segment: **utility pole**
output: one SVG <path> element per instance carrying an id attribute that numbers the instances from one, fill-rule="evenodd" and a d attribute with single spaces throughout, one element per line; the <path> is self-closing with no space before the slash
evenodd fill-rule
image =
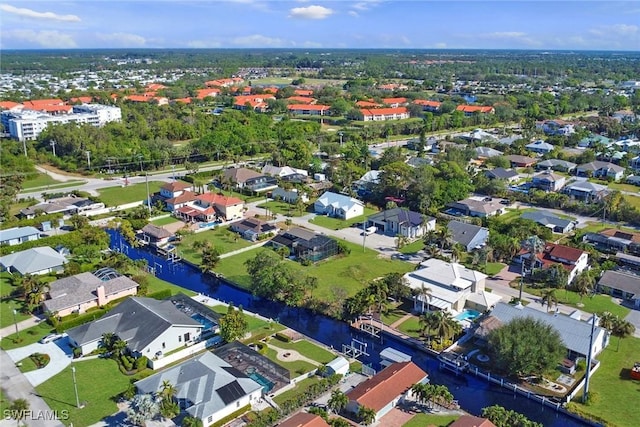
<path id="1" fill-rule="evenodd" d="M 362 242 L 363 248 L 363 252 L 367 251 L 366 250 L 365 241 L 366 243 L 366 235 L 367 237 L 366 230 L 366 219 L 364 219 L 362 224 L 363 232 L 363 244 Z"/>
<path id="2" fill-rule="evenodd" d="M 91 161 L 90 156 L 91 152 L 88 150 L 86 151 L 87 159 L 87 169 L 91 170 Z"/>
<path id="3" fill-rule="evenodd" d="M 23 139 L 23 148 L 25 157 L 28 157 L 27 153 L 26 140 L 27 139 Z"/>
<path id="4" fill-rule="evenodd" d="M 589 343 L 589 347 L 587 357 L 587 363 L 585 377 L 585 384 L 583 394 L 583 403 L 587 403 L 589 396 L 589 387 L 591 366 L 592 356 L 593 342 L 595 330 L 596 320 L 596 315 L 593 313 L 591 321 L 591 330 Z"/>
<path id="5" fill-rule="evenodd" d="M 525 260 L 524 262 L 524 255 L 525 254 L 521 255 L 521 275 L 520 280 L 519 299 L 520 304 L 522 300 L 523 285 Z"/>
<path id="6" fill-rule="evenodd" d="M 71 366 L 72 375 L 75 394 L 76 400 L 76 406 L 77 408 L 81 408 L 77 387 L 76 376 L 75 374 L 76 372 L 75 366 Z"/>
<path id="7" fill-rule="evenodd" d="M 151 213 L 151 202 L 149 190 L 148 177 L 148 173 L 145 173 L 145 177 L 147 196 L 147 204 L 150 215 Z"/>
<path id="8" fill-rule="evenodd" d="M 143 167 L 142 160 L 144 157 L 145 156 L 141 155 L 141 154 L 137 156 L 139 161 L 140 167 L 140 172 L 142 173 L 143 171 Z"/>
<path id="9" fill-rule="evenodd" d="M 17 318 L 16 320 L 17 310 L 15 309 L 13 309 L 13 315 L 15 327 L 17 338 L 18 341 L 20 341 L 20 339 L 18 327 Z"/>
<path id="10" fill-rule="evenodd" d="M 343 136 L 344 134 L 341 130 L 338 134 L 340 139 L 340 146 L 344 145 L 343 144 Z"/>
<path id="11" fill-rule="evenodd" d="M 55 147 L 57 143 L 55 140 L 51 140 L 50 142 L 50 146 L 51 145 L 54 157 L 56 157 L 56 154 Z"/>

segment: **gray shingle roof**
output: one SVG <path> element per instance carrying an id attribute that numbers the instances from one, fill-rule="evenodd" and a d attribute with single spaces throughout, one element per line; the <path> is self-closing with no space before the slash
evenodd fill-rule
<path id="1" fill-rule="evenodd" d="M 507 169 L 499 167 L 491 170 L 486 171 L 485 174 L 486 176 L 491 177 L 498 179 L 508 179 L 516 177 L 519 175 L 517 171 L 511 169 Z"/>
<path id="2" fill-rule="evenodd" d="M 34 235 L 39 235 L 40 231 L 34 227 L 29 226 L 25 227 L 16 227 L 3 230 L 0 230 L 0 242 L 2 242 Z"/>
<path id="3" fill-rule="evenodd" d="M 640 276 L 626 272 L 608 270 L 603 274 L 598 283 L 600 286 L 604 286 L 629 293 L 633 294 L 640 299 Z"/>
<path id="4" fill-rule="evenodd" d="M 403 225 L 408 225 L 413 227 L 420 226 L 423 222 L 422 214 L 405 209 L 399 208 L 393 208 L 374 214 L 367 218 L 371 221 L 390 222 L 394 222 Z M 427 221 L 428 221 L 434 218 L 428 218 Z"/>
<path id="5" fill-rule="evenodd" d="M 494 317 L 504 324 L 505 324 L 516 318 L 529 317 L 539 320 L 551 326 L 558 331 L 563 343 L 568 349 L 580 354 L 585 355 L 588 353 L 591 329 L 591 324 L 588 322 L 584 322 L 562 314 L 555 315 L 546 313 L 535 309 L 524 306 L 519 308 L 509 304 L 498 302 L 490 315 Z M 600 337 L 607 332 L 602 328 L 596 325 L 594 337 Z"/>
<path id="6" fill-rule="evenodd" d="M 464 246 L 468 246 L 475 237 L 483 228 L 479 226 L 458 221 L 452 220 L 447 225 L 447 227 L 451 233 L 453 241 L 460 244 Z"/>
<path id="7" fill-rule="evenodd" d="M 10 268 L 18 272 L 23 275 L 61 266 L 67 262 L 67 258 L 60 254 L 50 247 L 49 246 L 32 248 L 0 257 L 0 264 L 6 268 Z"/>
<path id="8" fill-rule="evenodd" d="M 536 222 L 544 226 L 548 226 L 551 225 L 560 227 L 564 229 L 569 225 L 570 225 L 572 221 L 565 219 L 560 218 L 552 214 L 541 211 L 534 211 L 526 212 L 521 215 L 521 218 L 531 220 Z"/>
<path id="9" fill-rule="evenodd" d="M 70 329 L 66 332 L 77 344 L 81 346 L 101 339 L 102 335 L 107 332 L 113 333 L 126 342 L 131 351 L 139 351 L 143 349 L 167 329 L 174 325 L 202 327 L 202 324 L 191 318 L 176 308 L 171 301 L 158 301 L 150 298 L 132 297 L 125 300 L 104 316 L 92 322 Z"/>
<path id="10" fill-rule="evenodd" d="M 168 380 L 176 389 L 176 398 L 188 400 L 193 405 L 185 409 L 189 414 L 198 418 L 203 418 L 216 413 L 231 403 L 243 397 L 261 390 L 262 386 L 211 352 L 206 352 L 201 355 L 186 361 L 135 383 L 139 391 L 143 393 L 155 393 L 161 390 L 163 381 Z"/>

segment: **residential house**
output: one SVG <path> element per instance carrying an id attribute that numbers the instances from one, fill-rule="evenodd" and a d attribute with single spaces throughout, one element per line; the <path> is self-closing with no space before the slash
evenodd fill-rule
<path id="1" fill-rule="evenodd" d="M 498 141 L 496 136 L 482 129 L 475 129 L 467 134 L 460 135 L 462 136 L 460 137 L 470 142 L 494 143 Z"/>
<path id="2" fill-rule="evenodd" d="M 612 253 L 621 252 L 639 255 L 640 253 L 640 233 L 625 231 L 613 228 L 610 228 L 596 233 L 586 233 L 583 238 L 583 241 L 594 245 L 598 250 Z"/>
<path id="3" fill-rule="evenodd" d="M 48 200 L 20 210 L 18 216 L 22 218 L 31 219 L 35 218 L 39 214 L 51 214 L 60 213 L 64 215 L 71 215 L 89 211 L 102 209 L 106 206 L 101 202 L 96 202 L 86 198 L 71 196 L 69 197 L 61 197 Z"/>
<path id="4" fill-rule="evenodd" d="M 381 105 L 375 102 L 371 101 L 360 100 L 355 103 L 357 107 L 362 108 L 377 108 L 381 107 Z"/>
<path id="5" fill-rule="evenodd" d="M 574 199 L 589 203 L 598 201 L 608 194 L 608 186 L 597 184 L 584 180 L 575 180 L 565 185 L 563 192 Z"/>
<path id="6" fill-rule="evenodd" d="M 633 111 L 629 110 L 621 110 L 613 113 L 611 117 L 615 120 L 622 123 L 627 122 L 634 122 L 634 121 L 639 119 L 640 117 L 640 116 L 634 113 Z"/>
<path id="7" fill-rule="evenodd" d="M 488 239 L 489 232 L 488 228 L 475 225 L 454 220 L 452 220 L 447 224 L 447 228 L 451 234 L 451 239 L 454 243 L 462 245 L 468 253 L 485 245 Z"/>
<path id="8" fill-rule="evenodd" d="M 240 84 L 244 82 L 244 79 L 237 77 L 233 77 L 231 78 L 224 78 L 215 80 L 207 81 L 205 82 L 205 86 L 210 87 L 230 87 L 236 84 Z"/>
<path id="9" fill-rule="evenodd" d="M 387 84 L 383 84 L 376 87 L 380 90 L 385 91 L 393 91 L 395 90 L 404 91 L 408 90 L 408 86 L 407 86 L 403 84 L 394 83 L 391 83 Z"/>
<path id="10" fill-rule="evenodd" d="M 636 308 L 640 309 L 640 276 L 624 270 L 606 270 L 599 280 L 597 286 L 597 290 L 600 292 L 609 294 L 617 298 L 620 298 L 633 304 Z"/>
<path id="11" fill-rule="evenodd" d="M 611 178 L 615 181 L 619 180 L 623 177 L 625 169 L 624 167 L 616 165 L 612 163 L 600 161 L 595 161 L 577 166 L 576 171 L 576 175 L 584 177 Z"/>
<path id="12" fill-rule="evenodd" d="M 314 204 L 314 209 L 316 214 L 325 215 L 342 219 L 347 220 L 364 214 L 364 204 L 360 200 L 341 194 L 330 192 L 326 192 L 316 200 Z"/>
<path id="13" fill-rule="evenodd" d="M 162 392 L 164 383 L 169 382 L 175 389 L 174 397 L 177 401 L 181 410 L 190 416 L 199 420 L 205 427 L 218 422 L 242 408 L 258 403 L 262 396 L 262 386 L 246 374 L 240 371 L 221 358 L 208 351 L 136 382 L 137 391 L 142 394 L 158 394 Z"/>
<path id="14" fill-rule="evenodd" d="M 575 226 L 575 222 L 571 220 L 561 218 L 551 213 L 544 211 L 535 210 L 531 211 L 525 212 L 519 217 L 530 220 L 550 229 L 556 233 L 566 233 L 574 229 Z"/>
<path id="15" fill-rule="evenodd" d="M 234 108 L 240 110 L 253 110 L 259 112 L 266 112 L 268 109 L 268 101 L 276 99 L 274 95 L 270 94 L 260 94 L 258 95 L 239 95 L 234 97 Z"/>
<path id="16" fill-rule="evenodd" d="M 625 181 L 629 184 L 640 186 L 640 176 L 635 175 L 631 175 L 627 177 Z"/>
<path id="17" fill-rule="evenodd" d="M 307 170 L 295 168 L 287 166 L 282 167 L 271 165 L 265 165 L 262 169 L 262 174 L 276 177 L 283 178 L 293 175 L 299 175 L 308 176 L 309 174 Z"/>
<path id="18" fill-rule="evenodd" d="M 292 96 L 285 99 L 288 103 L 295 104 L 314 104 L 318 101 L 315 98 L 299 96 Z"/>
<path id="19" fill-rule="evenodd" d="M 510 162 L 512 167 L 531 167 L 537 163 L 538 159 L 520 155 L 510 155 L 506 157 Z"/>
<path id="20" fill-rule="evenodd" d="M 574 125 L 568 122 L 561 120 L 546 120 L 541 122 L 536 123 L 536 128 L 543 131 L 546 135 L 558 135 L 567 136 L 575 133 Z"/>
<path id="21" fill-rule="evenodd" d="M 441 108 L 442 103 L 438 101 L 428 100 L 417 99 L 413 101 L 413 103 L 422 107 L 423 111 L 433 112 L 437 112 L 440 111 L 440 106 Z"/>
<path id="22" fill-rule="evenodd" d="M 487 276 L 481 272 L 469 269 L 458 263 L 443 261 L 435 258 L 431 258 L 421 263 L 417 269 L 403 276 L 410 288 L 418 292 L 425 287 L 431 289 L 431 295 L 424 295 L 418 294 L 414 299 L 414 311 L 422 312 L 430 308 L 434 308 L 447 311 L 460 312 L 464 309 L 468 299 L 475 294 L 485 294 L 485 280 Z M 481 309 L 481 311 L 488 310 L 490 306 Z"/>
<path id="23" fill-rule="evenodd" d="M 303 203 L 309 203 L 309 198 L 307 194 L 299 192 L 297 188 L 286 190 L 278 186 L 272 193 L 271 197 L 276 200 L 281 200 L 287 203 L 295 204 L 297 201 L 300 197 Z"/>
<path id="24" fill-rule="evenodd" d="M 57 313 L 57 315 L 63 317 L 75 313 L 83 313 L 92 308 L 104 306 L 110 302 L 129 296 L 137 295 L 138 283 L 110 268 L 103 268 L 93 273 L 87 272 L 63 278 L 52 282 L 47 285 L 48 290 L 42 304 L 43 312 Z"/>
<path id="25" fill-rule="evenodd" d="M 180 181 L 174 181 L 163 184 L 160 189 L 160 196 L 164 199 L 169 199 L 177 197 L 187 192 L 192 192 L 193 190 L 192 184 L 186 182 Z"/>
<path id="26" fill-rule="evenodd" d="M 536 141 L 526 145 L 525 148 L 530 151 L 535 153 L 542 154 L 547 154 L 554 150 L 555 146 L 551 144 L 541 140 L 537 140 L 539 141 Z"/>
<path id="27" fill-rule="evenodd" d="M 34 241 L 40 239 L 40 231 L 34 227 L 29 226 L 27 227 L 15 227 L 3 230 L 0 230 L 0 245 L 12 246 L 21 244 L 30 241 Z"/>
<path id="28" fill-rule="evenodd" d="M 602 135 L 598 134 L 591 134 L 584 138 L 579 141 L 577 147 L 581 148 L 585 148 L 594 147 L 600 145 L 606 146 L 610 144 L 611 139 Z"/>
<path id="29" fill-rule="evenodd" d="M 298 115 L 328 115 L 331 107 L 327 105 L 313 104 L 292 104 L 287 106 L 288 111 L 293 114 Z"/>
<path id="30" fill-rule="evenodd" d="M 410 239 L 415 239 L 420 237 L 430 230 L 435 230 L 436 221 L 435 218 L 425 217 L 420 213 L 396 207 L 396 208 L 386 210 L 375 214 L 368 217 L 366 225 L 368 227 L 375 226 L 386 235 L 395 236 L 401 235 Z"/>
<path id="31" fill-rule="evenodd" d="M 347 392 L 348 402 L 346 410 L 352 413 L 358 413 L 360 407 L 364 407 L 369 408 L 375 411 L 375 422 L 377 422 L 386 414 L 393 409 L 406 393 L 410 392 L 411 387 L 415 384 L 428 382 L 428 376 L 425 372 L 412 362 L 406 362 L 392 364 L 371 378 L 359 384 Z"/>
<path id="32" fill-rule="evenodd" d="M 469 117 L 475 114 L 495 114 L 495 109 L 491 106 L 483 106 L 461 105 L 456 106 L 456 111 L 460 111 L 464 113 L 465 116 Z"/>
<path id="33" fill-rule="evenodd" d="M 471 415 L 463 415 L 455 421 L 448 426 L 451 427 L 496 427 L 496 425 L 486 418 L 482 418 Z"/>
<path id="34" fill-rule="evenodd" d="M 306 412 L 298 412 L 293 416 L 278 424 L 278 427 L 331 427 L 323 418 L 318 415 Z"/>
<path id="35" fill-rule="evenodd" d="M 391 347 L 387 347 L 380 352 L 380 364 L 383 369 L 395 363 L 409 362 L 413 359 L 410 355 L 399 351 Z"/>
<path id="36" fill-rule="evenodd" d="M 504 154 L 503 152 L 489 147 L 477 147 L 475 148 L 476 158 L 481 159 L 486 159 L 494 157 L 501 156 Z"/>
<path id="37" fill-rule="evenodd" d="M 395 108 L 381 108 L 361 109 L 364 121 L 378 121 L 393 120 L 406 119 L 410 117 L 407 107 L 397 107 Z"/>
<path id="38" fill-rule="evenodd" d="M 57 251 L 47 246 L 42 247 L 36 247 L 13 253 L 0 257 L 0 267 L 11 274 L 26 275 L 42 275 L 52 273 L 58 273 L 64 271 L 64 265 L 68 262 L 66 257 Z"/>
<path id="39" fill-rule="evenodd" d="M 575 277 L 588 268 L 588 252 L 575 248 L 563 245 L 551 243 L 546 243 L 543 252 L 532 254 L 529 250 L 525 248 L 521 249 L 519 255 L 516 259 L 517 262 L 522 262 L 526 257 L 529 261 L 533 254 L 534 260 L 533 263 L 527 261 L 528 266 L 533 269 L 547 269 L 553 265 L 560 265 L 568 272 L 567 284 L 571 284 Z"/>
<path id="40" fill-rule="evenodd" d="M 590 348 L 591 329 L 592 330 L 591 321 L 582 321 L 578 311 L 571 316 L 557 313 L 548 313 L 529 307 L 521 305 L 513 305 L 500 302 L 494 308 L 491 312 L 491 316 L 497 318 L 502 325 L 506 324 L 515 319 L 528 317 L 541 321 L 555 329 L 559 334 L 563 343 L 567 349 L 567 358 L 575 360 L 579 357 L 586 357 L 591 349 L 592 356 L 598 355 L 609 343 L 609 334 L 605 329 L 596 325 L 594 331 L 592 344 Z"/>
<path id="41" fill-rule="evenodd" d="M 174 212 L 179 209 L 185 206 L 189 206 L 195 202 L 198 195 L 191 191 L 185 191 L 180 194 L 174 197 L 164 200 L 166 210 L 170 212 Z"/>
<path id="42" fill-rule="evenodd" d="M 256 192 L 262 192 L 274 189 L 277 187 L 277 180 L 273 177 L 268 176 L 246 168 L 229 168 L 224 171 L 222 179 L 225 182 L 233 184 L 236 188 L 241 189 L 246 188 Z"/>
<path id="43" fill-rule="evenodd" d="M 206 89 L 201 89 L 197 90 L 196 98 L 200 100 L 203 100 L 208 97 L 214 98 L 220 94 L 221 93 L 220 89 L 214 88 L 210 88 Z"/>
<path id="44" fill-rule="evenodd" d="M 151 298 L 131 297 L 126 299 L 100 318 L 88 323 L 66 330 L 72 347 L 80 348 L 83 354 L 87 355 L 98 348 L 105 333 L 112 333 L 127 343 L 128 350 L 135 356 L 145 356 L 151 359 L 156 357 L 160 357 L 172 351 L 198 341 L 204 325 L 181 311 L 169 300 L 156 300 Z"/>
<path id="45" fill-rule="evenodd" d="M 302 96 L 309 97 L 313 96 L 314 91 L 311 89 L 294 89 L 294 94 L 298 96 Z"/>
<path id="46" fill-rule="evenodd" d="M 391 98 L 383 98 L 382 101 L 384 104 L 392 108 L 397 108 L 401 106 L 405 106 L 408 102 L 407 98 L 401 97 L 393 97 Z"/>
<path id="47" fill-rule="evenodd" d="M 562 175 L 556 174 L 549 170 L 547 170 L 534 175 L 531 184 L 532 187 L 548 192 L 555 192 L 560 190 L 565 185 L 566 181 L 566 177 Z"/>
<path id="48" fill-rule="evenodd" d="M 375 189 L 379 182 L 381 171 L 377 170 L 370 170 L 352 184 L 352 187 L 359 197 L 364 197 L 372 193 Z"/>
<path id="49" fill-rule="evenodd" d="M 500 203 L 500 199 L 497 199 L 489 197 L 471 197 L 457 202 L 449 203 L 447 212 L 458 213 L 462 215 L 478 217 L 482 217 L 497 216 L 502 214 L 505 212 L 506 206 Z"/>
<path id="50" fill-rule="evenodd" d="M 318 234 L 312 231 L 298 227 L 294 227 L 288 230 L 282 231 L 270 241 L 271 245 L 275 248 L 286 247 L 290 249 L 290 254 L 301 260 L 307 260 L 312 262 L 316 262 L 337 254 L 339 249 L 336 241 L 328 236 L 322 234 Z"/>
<path id="51" fill-rule="evenodd" d="M 177 217 L 189 222 L 201 221 L 210 222 L 215 220 L 224 221 L 229 221 L 242 218 L 244 214 L 244 201 L 238 198 L 215 193 L 205 193 L 196 196 L 194 203 L 186 205 L 174 211 L 174 213 Z"/>
<path id="52" fill-rule="evenodd" d="M 629 165 L 630 168 L 637 172 L 640 171 L 640 156 L 635 156 L 637 157 L 634 157 L 630 160 Z"/>
<path id="53" fill-rule="evenodd" d="M 141 236 L 142 240 L 148 244 L 156 247 L 160 247 L 165 245 L 169 243 L 170 239 L 174 237 L 174 234 L 168 230 L 160 226 L 149 223 L 141 229 Z"/>
<path id="54" fill-rule="evenodd" d="M 636 272 L 640 272 L 640 257 L 626 253 L 622 252 L 617 252 L 615 255 L 615 259 L 618 264 L 622 267 L 631 271 Z"/>
<path id="55" fill-rule="evenodd" d="M 233 223 L 230 227 L 231 230 L 240 234 L 244 239 L 252 241 L 261 240 L 277 233 L 279 229 L 275 223 L 271 223 L 255 218 L 246 218 L 241 221 Z"/>
<path id="56" fill-rule="evenodd" d="M 504 180 L 508 182 L 516 182 L 519 178 L 519 173 L 512 169 L 507 169 L 500 167 L 485 171 L 485 176 L 490 179 L 495 179 Z"/>
<path id="57" fill-rule="evenodd" d="M 577 166 L 577 164 L 563 160 L 555 159 L 548 159 L 550 160 L 545 160 L 538 162 L 535 166 L 536 170 L 546 170 L 551 169 L 557 171 L 569 173 L 573 172 Z"/>
<path id="58" fill-rule="evenodd" d="M 419 138 L 414 138 L 407 141 L 406 147 L 411 150 L 427 152 L 436 152 L 438 149 L 438 140 L 434 136 L 430 136 L 422 143 Z"/>

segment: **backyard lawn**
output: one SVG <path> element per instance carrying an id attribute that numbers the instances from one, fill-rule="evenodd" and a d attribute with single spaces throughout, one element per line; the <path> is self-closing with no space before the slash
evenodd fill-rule
<path id="1" fill-rule="evenodd" d="M 286 362 L 278 359 L 276 350 L 270 347 L 269 347 L 266 352 L 265 356 L 275 363 L 289 370 L 291 379 L 312 371 L 317 368 L 312 364 L 306 361 L 302 360 L 297 360 L 289 362 Z"/>
<path id="2" fill-rule="evenodd" d="M 298 217 L 309 213 L 304 210 L 301 212 L 297 209 L 295 204 L 292 204 L 281 201 L 270 201 L 256 206 L 263 209 L 268 208 L 271 213 L 279 214 L 294 217 Z"/>
<path id="3" fill-rule="evenodd" d="M 387 311 L 382 316 L 382 320 L 385 324 L 390 325 L 411 312 L 413 308 L 412 302 L 408 301 L 405 301 L 401 303 L 395 303 L 387 307 Z"/>
<path id="4" fill-rule="evenodd" d="M 232 232 L 227 226 L 215 228 L 204 232 L 185 235 L 177 245 L 180 256 L 188 261 L 199 265 L 201 261 L 201 257 L 200 252 L 193 249 L 194 242 L 199 241 L 207 241 L 218 250 L 219 253 L 222 254 L 230 252 L 250 246 L 255 243 L 244 239 L 236 233 Z"/>
<path id="5" fill-rule="evenodd" d="M 325 228 L 337 230 L 349 227 L 356 223 L 359 223 L 365 221 L 367 217 L 372 215 L 378 211 L 374 209 L 365 207 L 364 210 L 364 214 L 347 220 L 343 220 L 338 218 L 329 217 L 324 215 L 318 215 L 308 221 Z"/>
<path id="6" fill-rule="evenodd" d="M 140 183 L 138 184 L 132 184 L 125 187 L 119 186 L 103 188 L 99 190 L 99 198 L 107 206 L 115 206 L 146 200 L 147 198 L 147 187 L 145 183 Z M 148 185 L 150 194 L 158 192 L 164 183 L 159 181 L 149 181 Z"/>
<path id="7" fill-rule="evenodd" d="M 637 232 L 637 230 L 630 228 L 618 225 L 608 224 L 600 222 L 589 222 L 586 227 L 577 230 L 581 233 L 597 233 L 610 228 L 614 228 L 618 229 L 622 231 L 633 232 Z"/>
<path id="8" fill-rule="evenodd" d="M 3 298 L 0 302 L 0 328 L 12 325 L 17 321 L 19 322 L 29 318 L 30 316 L 21 312 L 22 304 L 23 303 L 15 298 L 9 296 L 13 290 L 17 288 L 17 286 L 13 286 L 12 276 L 6 272 L 0 273 L 0 294 Z M 14 318 L 14 309 L 16 310 L 15 320 Z"/>
<path id="9" fill-rule="evenodd" d="M 76 378 L 78 395 L 81 402 L 86 402 L 86 406 L 81 409 L 76 408 L 76 401 L 70 366 L 61 372 L 36 388 L 36 392 L 42 397 L 53 410 L 61 414 L 63 410 L 69 412 L 69 422 L 77 426 L 89 426 L 118 411 L 114 397 L 125 390 L 129 383 L 129 378 L 120 372 L 115 361 L 110 359 L 95 359 L 72 363 L 76 370 Z"/>
<path id="10" fill-rule="evenodd" d="M 419 323 L 419 317 L 413 316 L 401 323 L 401 324 L 396 328 L 405 334 L 412 337 L 419 338 L 420 336 L 421 326 Z"/>
<path id="11" fill-rule="evenodd" d="M 318 288 L 314 291 L 314 295 L 326 300 L 332 296 L 332 288 L 339 287 L 347 291 L 348 296 L 353 295 L 367 283 L 371 280 L 392 272 L 406 273 L 414 269 L 414 265 L 398 260 L 391 260 L 379 257 L 377 252 L 367 249 L 363 252 L 362 247 L 349 242 L 343 242 L 351 251 L 350 255 L 334 257 L 306 267 L 295 261 L 287 261 L 291 268 L 302 271 L 307 274 L 318 278 Z M 224 275 L 225 278 L 245 288 L 249 288 L 251 284 L 251 279 L 247 273 L 244 263 L 247 259 L 254 258 L 258 250 L 272 250 L 260 248 L 256 250 L 247 251 L 221 260 L 215 271 Z"/>
<path id="12" fill-rule="evenodd" d="M 505 214 L 495 217 L 496 220 L 504 223 L 508 223 L 520 217 L 523 213 L 528 212 L 534 211 L 537 209 L 531 208 L 519 209 L 507 208 Z"/>
<path id="13" fill-rule="evenodd" d="M 189 290 L 165 281 L 151 274 L 147 274 L 148 285 L 149 283 L 148 292 L 149 294 L 158 292 L 167 289 L 171 289 L 172 294 L 183 293 L 189 296 L 193 296 L 197 294 L 196 292 Z"/>
<path id="14" fill-rule="evenodd" d="M 638 400 L 638 389 L 640 381 L 630 379 L 629 372 L 635 362 L 640 359 L 640 339 L 632 337 L 621 340 L 619 350 L 617 350 L 618 338 L 612 337 L 609 346 L 601 353 L 596 358 L 601 361 L 601 366 L 591 378 L 590 390 L 593 400 L 588 406 L 581 403 L 582 394 L 578 394 L 570 406 L 576 407 L 581 412 L 602 418 L 612 425 L 623 427 L 640 426 L 640 413 L 636 405 L 630 403 Z"/>
<path id="15" fill-rule="evenodd" d="M 254 335 L 262 331 L 270 331 L 272 334 L 284 329 L 285 327 L 278 323 L 274 322 L 270 323 L 257 317 L 244 313 L 244 317 L 248 324 L 247 332 L 252 332 Z M 227 313 L 227 306 L 221 305 L 211 306 L 210 308 L 217 313 L 223 315 Z"/>
<path id="16" fill-rule="evenodd" d="M 460 417 L 459 415 L 438 415 L 418 413 L 406 423 L 402 427 L 421 427 L 428 426 L 445 427 L 449 425 Z"/>
<path id="17" fill-rule="evenodd" d="M 628 195 L 624 195 L 624 198 L 629 204 L 637 209 L 640 209 L 640 197 L 632 196 Z"/>
<path id="18" fill-rule="evenodd" d="M 150 221 L 153 224 L 157 226 L 162 226 L 175 223 L 180 221 L 178 219 L 172 216 L 168 216 L 166 217 L 160 218 Z"/>
<path id="19" fill-rule="evenodd" d="M 309 341 L 305 340 L 294 342 L 287 342 L 281 341 L 276 338 L 269 341 L 269 345 L 285 349 L 298 351 L 301 355 L 314 360 L 322 364 L 325 364 L 330 362 L 336 358 L 335 354 Z"/>
<path id="20" fill-rule="evenodd" d="M 279 404 L 281 404 L 287 400 L 296 396 L 304 394 L 307 389 L 320 381 L 320 377 L 314 376 L 313 377 L 305 379 L 297 383 L 295 387 L 282 393 L 275 397 L 274 396 L 274 401 Z"/>

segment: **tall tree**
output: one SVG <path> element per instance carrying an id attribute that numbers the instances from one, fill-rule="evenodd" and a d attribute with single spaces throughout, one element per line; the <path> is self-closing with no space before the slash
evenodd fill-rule
<path id="1" fill-rule="evenodd" d="M 366 407 L 367 406 L 360 406 L 358 410 L 358 414 L 357 415 L 360 422 L 366 426 L 373 424 L 376 418 L 376 413 L 374 409 Z"/>
<path id="2" fill-rule="evenodd" d="M 632 323 L 618 317 L 614 320 L 611 332 L 612 335 L 618 338 L 617 351 L 619 351 L 620 342 L 622 338 L 625 338 L 631 335 L 635 332 L 635 327 Z"/>
<path id="3" fill-rule="evenodd" d="M 334 413 L 338 413 L 342 410 L 347 406 L 349 400 L 345 393 L 338 389 L 332 391 L 331 396 L 328 402 L 328 406 Z"/>
<path id="4" fill-rule="evenodd" d="M 237 310 L 231 302 L 228 307 L 226 314 L 220 318 L 220 335 L 224 341 L 229 342 L 241 337 L 247 332 L 248 324 L 246 320 L 241 305 Z"/>

